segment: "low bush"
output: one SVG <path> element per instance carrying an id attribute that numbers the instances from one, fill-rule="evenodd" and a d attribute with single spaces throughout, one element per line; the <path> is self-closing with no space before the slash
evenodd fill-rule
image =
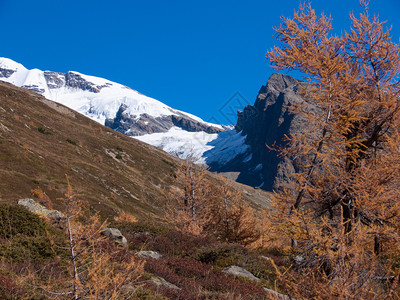
<path id="1" fill-rule="evenodd" d="M 274 284 L 276 277 L 276 272 L 275 268 L 268 257 L 264 257 L 255 251 L 247 249 L 240 245 L 236 244 L 222 243 L 224 244 L 215 244 L 198 249 L 198 251 L 192 256 L 197 260 L 204 263 L 211 264 L 215 267 L 219 268 L 223 268 L 235 265 L 245 268 L 247 270 L 257 277 L 266 281 L 270 285 Z"/>
<path id="2" fill-rule="evenodd" d="M 0 257 L 10 262 L 41 262 L 49 259 L 55 256 L 49 236 L 51 235 L 53 239 L 58 240 L 63 239 L 62 233 L 47 225 L 43 219 L 32 213 L 22 206 L 0 205 Z"/>
<path id="3" fill-rule="evenodd" d="M 205 236 L 196 236 L 174 230 L 165 232 L 157 228 L 158 232 L 148 227 L 149 231 L 143 230 L 146 228 L 136 225 L 138 224 L 133 224 L 129 227 L 136 227 L 136 230 L 135 230 L 126 236 L 130 244 L 131 249 L 145 249 L 157 251 L 163 254 L 167 254 L 175 256 L 189 256 L 194 254 L 197 250 L 197 249 L 216 242 L 216 241 L 209 237 Z M 139 231 L 139 227 L 143 229 Z"/>
<path id="4" fill-rule="evenodd" d="M 200 248 L 217 242 L 210 237 L 204 236 L 198 236 L 185 233 L 178 231 L 169 231 L 169 232 L 161 236 L 156 237 L 153 241 L 148 244 L 153 250 L 166 254 L 173 255 L 188 256 L 192 255 Z"/>
<path id="5" fill-rule="evenodd" d="M 50 135 L 52 133 L 46 130 L 46 129 L 42 127 L 38 127 L 38 132 L 46 135 Z"/>
<path id="6" fill-rule="evenodd" d="M 145 270 L 159 276 L 181 288 L 180 293 L 185 295 L 182 299 L 209 299 L 211 294 L 213 298 L 225 298 L 222 296 L 228 294 L 236 296 L 234 298 L 241 297 L 244 299 L 265 299 L 266 295 L 265 291 L 254 283 L 241 281 L 235 279 L 219 271 L 214 269 L 211 265 L 205 264 L 190 258 L 165 257 L 157 260 L 152 259 L 148 260 L 145 266 Z M 169 288 L 169 293 L 177 293 Z"/>
<path id="7" fill-rule="evenodd" d="M 149 289 L 145 288 L 139 288 L 134 295 L 135 299 L 142 300 L 167 300 L 170 298 L 167 298 L 161 295 L 157 294 L 153 291 Z"/>
<path id="8" fill-rule="evenodd" d="M 165 234 L 169 231 L 167 226 L 163 226 L 152 224 L 154 223 L 140 221 L 136 222 L 121 222 L 114 220 L 110 220 L 110 226 L 114 226 L 121 229 L 128 236 L 138 234 L 147 234 L 152 236 L 156 236 Z"/>
<path id="9" fill-rule="evenodd" d="M 219 267 L 225 267 L 238 264 L 242 257 L 247 254 L 247 250 L 241 246 L 236 244 L 221 243 L 223 244 L 215 244 L 198 249 L 198 250 L 194 256 L 194 258 L 200 261 L 200 262 L 212 264 Z"/>
<path id="10" fill-rule="evenodd" d="M 67 137 L 66 141 L 71 144 L 76 146 L 77 144 L 77 142 L 68 138 Z"/>
<path id="11" fill-rule="evenodd" d="M 19 262 L 41 262 L 50 258 L 54 257 L 54 253 L 52 249 L 51 244 L 49 239 L 42 236 L 34 236 L 16 235 L 11 241 L 4 243 L 0 244 L 0 257 L 4 257 L 6 261 Z"/>
<path id="12" fill-rule="evenodd" d="M 13 279 L 9 276 L 4 274 L 0 274 L 0 299 L 19 299 L 26 295 L 25 291 L 19 287 L 17 285 Z"/>
<path id="13" fill-rule="evenodd" d="M 0 205 L 0 238 L 9 239 L 18 234 L 22 234 L 28 236 L 46 236 L 46 226 L 44 221 L 38 216 L 32 213 L 22 206 Z"/>

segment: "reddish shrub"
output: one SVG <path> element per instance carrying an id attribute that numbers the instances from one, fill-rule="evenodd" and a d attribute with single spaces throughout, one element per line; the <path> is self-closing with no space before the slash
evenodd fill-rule
<path id="1" fill-rule="evenodd" d="M 155 250 L 165 254 L 174 255 L 183 255 L 185 256 L 193 254 L 197 249 L 216 242 L 216 241 L 209 237 L 205 236 L 197 236 L 185 233 L 178 231 L 170 231 L 164 235 L 156 237 L 152 242 L 149 242 L 149 247 Z"/>
<path id="2" fill-rule="evenodd" d="M 17 299 L 21 297 L 25 294 L 25 291 L 19 288 L 16 284 L 12 278 L 6 275 L 0 275 L 0 298 L 3 299 Z"/>
<path id="3" fill-rule="evenodd" d="M 260 287 L 253 283 L 249 282 L 240 281 L 228 276 L 221 272 L 216 270 L 211 266 L 189 258 L 165 257 L 158 260 L 148 260 L 145 266 L 145 270 L 159 276 L 181 288 L 183 292 L 190 294 L 196 291 L 206 290 L 210 292 L 218 293 L 219 295 L 228 293 L 237 296 L 241 296 L 246 299 L 265 299 L 266 295 L 265 291 Z M 194 295 L 199 298 L 202 295 Z"/>

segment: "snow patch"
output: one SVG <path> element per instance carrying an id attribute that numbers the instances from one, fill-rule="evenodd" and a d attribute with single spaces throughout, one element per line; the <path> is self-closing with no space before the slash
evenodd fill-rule
<path id="1" fill-rule="evenodd" d="M 244 154 L 250 150 L 250 145 L 245 144 L 246 136 L 242 136 L 241 132 L 237 132 L 234 128 L 231 130 L 218 133 L 218 137 L 207 144 L 207 146 L 212 146 L 212 149 L 203 154 L 204 159 L 206 160 L 207 164 L 216 163 L 220 165 L 223 165 L 229 162 L 239 155 Z"/>
<path id="2" fill-rule="evenodd" d="M 205 164 L 205 157 L 203 157 L 203 153 L 213 148 L 210 142 L 218 138 L 218 134 L 210 134 L 203 132 L 189 132 L 177 127 L 172 127 L 169 131 L 161 133 L 156 133 L 139 136 L 134 137 L 134 138 L 152 145 L 178 157 L 182 159 L 192 158 L 196 164 Z"/>

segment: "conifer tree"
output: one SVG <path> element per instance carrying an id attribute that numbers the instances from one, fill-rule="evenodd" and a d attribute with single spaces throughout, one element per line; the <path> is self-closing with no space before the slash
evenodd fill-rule
<path id="1" fill-rule="evenodd" d="M 377 292 L 376 281 L 387 276 L 398 276 L 394 263 L 399 257 L 392 253 L 399 251 L 400 199 L 400 148 L 400 48 L 391 38 L 389 29 L 376 16 L 371 17 L 368 12 L 368 1 L 360 1 L 365 9 L 358 17 L 350 13 L 352 24 L 349 32 L 345 32 L 339 36 L 331 34 L 332 20 L 323 13 L 319 18 L 310 5 L 301 5 L 292 18 L 282 18 L 282 24 L 276 31 L 276 36 L 280 44 L 268 52 L 267 57 L 276 69 L 296 70 L 304 73 L 304 83 L 299 85 L 299 92 L 306 101 L 291 108 L 292 112 L 306 117 L 309 125 L 301 134 L 287 137 L 288 146 L 280 152 L 295 164 L 297 171 L 286 186 L 274 195 L 270 226 L 274 228 L 276 237 L 286 236 L 289 240 L 298 241 L 298 249 L 305 258 L 302 267 L 307 268 L 313 277 L 330 281 L 329 291 L 341 297 L 352 294 L 362 298 Z M 306 108 L 311 104 L 320 108 L 319 114 Z"/>
<path id="2" fill-rule="evenodd" d="M 101 223 L 98 215 L 92 215 L 88 214 L 88 205 L 87 201 L 81 200 L 78 194 L 74 193 L 67 176 L 68 190 L 63 199 L 66 205 L 64 213 L 65 223 L 65 230 L 67 242 L 65 246 L 54 245 L 54 247 L 65 249 L 67 254 L 64 260 L 68 262 L 68 276 L 60 281 L 49 278 L 48 283 L 39 285 L 38 288 L 55 299 L 119 299 L 132 297 L 138 286 L 136 283 L 140 277 L 143 271 L 143 262 L 136 258 L 127 250 L 117 246 L 114 242 L 110 242 L 107 237 L 103 236 L 101 232 L 106 226 L 106 222 Z M 34 275 L 31 281 L 36 281 Z"/>

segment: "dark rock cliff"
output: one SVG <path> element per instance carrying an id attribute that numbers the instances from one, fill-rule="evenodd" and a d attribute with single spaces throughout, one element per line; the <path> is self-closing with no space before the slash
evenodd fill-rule
<path id="1" fill-rule="evenodd" d="M 216 164 L 211 165 L 211 170 L 222 172 L 238 172 L 237 181 L 246 184 L 253 186 L 258 186 L 263 189 L 270 191 L 278 188 L 281 183 L 285 181 L 290 174 L 294 172 L 294 167 L 287 161 L 279 156 L 278 152 L 270 149 L 268 146 L 278 148 L 286 145 L 285 136 L 294 135 L 308 124 L 304 117 L 299 115 L 295 115 L 290 112 L 290 105 L 304 101 L 298 93 L 298 89 L 301 82 L 290 76 L 276 73 L 271 76 L 266 85 L 261 87 L 254 105 L 247 105 L 242 111 L 238 111 L 238 120 L 235 128 L 239 132 L 246 136 L 246 144 L 250 146 L 249 152 L 244 155 L 237 157 L 224 166 L 220 166 Z"/>
<path id="2" fill-rule="evenodd" d="M 140 115 L 140 118 L 124 113 L 127 108 L 123 103 L 117 112 L 116 117 L 105 121 L 105 125 L 117 131 L 130 136 L 138 136 L 146 134 L 161 132 L 167 132 L 171 127 L 176 126 L 190 132 L 198 132 L 203 131 L 207 133 L 216 133 L 222 131 L 222 129 L 199 122 L 184 115 L 172 115 L 159 117 L 155 117 L 145 114 Z"/>

